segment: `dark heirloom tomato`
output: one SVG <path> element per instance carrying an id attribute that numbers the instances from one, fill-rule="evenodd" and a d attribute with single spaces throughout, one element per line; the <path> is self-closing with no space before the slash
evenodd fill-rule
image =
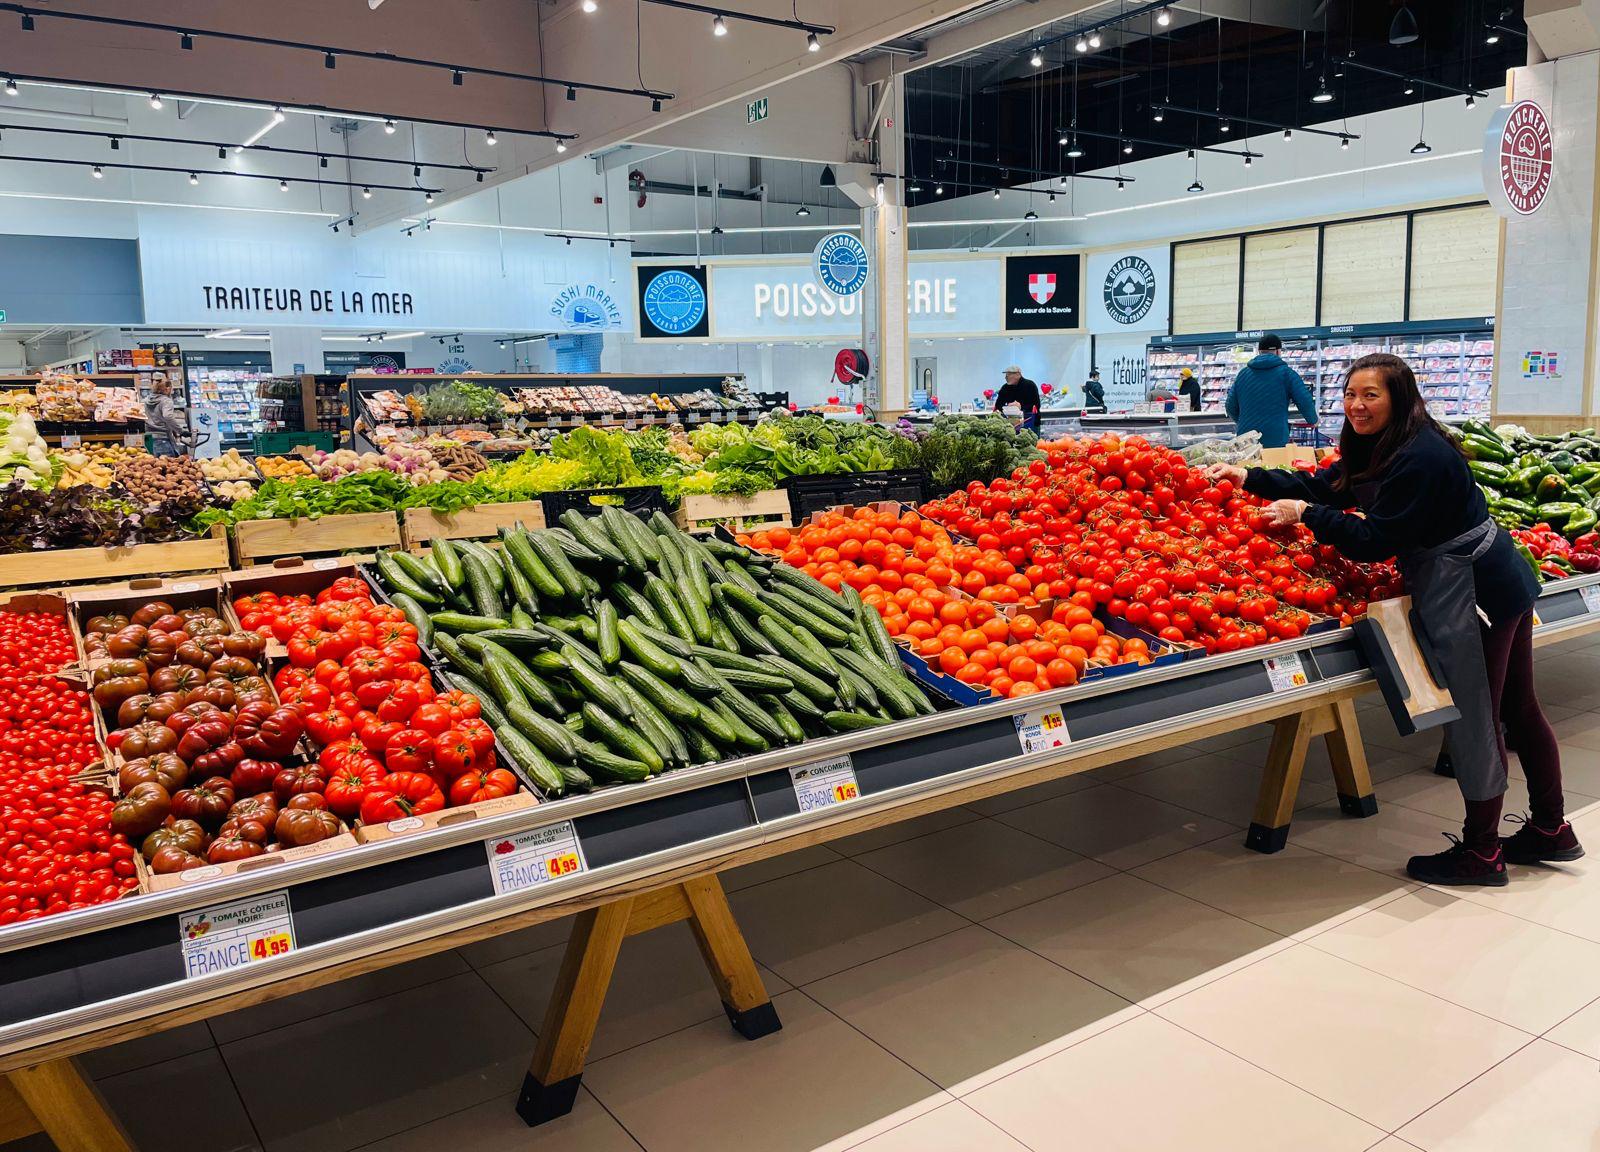
<path id="1" fill-rule="evenodd" d="M 119 660 L 105 665 L 95 671 L 92 693 L 95 700 L 104 710 L 115 710 L 127 698 L 148 692 L 150 686 L 140 661 Z M 131 665 L 141 670 L 136 672 L 116 674 L 110 671 L 116 665 Z"/>
<path id="2" fill-rule="evenodd" d="M 208 775 L 229 776 L 236 765 L 245 758 L 242 746 L 233 740 L 227 740 L 196 757 L 192 764 L 194 772 Z"/>
<path id="3" fill-rule="evenodd" d="M 224 711 L 232 710 L 238 702 L 235 686 L 231 682 L 220 680 L 207 682 L 189 692 L 187 698 L 189 703 L 208 703 Z"/>
<path id="4" fill-rule="evenodd" d="M 111 634 L 127 626 L 129 622 L 127 615 L 117 614 L 97 615 L 89 618 L 84 627 L 86 633 L 95 634 Z"/>
<path id="5" fill-rule="evenodd" d="M 145 720 L 121 732 L 121 740 L 117 750 L 127 759 L 137 759 L 174 751 L 179 745 L 179 736 L 167 725 L 151 720 Z"/>
<path id="6" fill-rule="evenodd" d="M 310 810 L 327 810 L 329 806 L 325 797 L 322 793 L 314 792 L 303 792 L 292 795 L 285 805 L 285 809 Z"/>
<path id="7" fill-rule="evenodd" d="M 223 637 L 221 642 L 223 650 L 227 656 L 245 658 L 254 663 L 259 661 L 265 653 L 266 643 L 265 638 L 253 632 L 235 632 Z"/>
<path id="8" fill-rule="evenodd" d="M 180 819 L 153 830 L 142 841 L 140 850 L 147 862 L 152 861 L 156 853 L 163 848 L 172 847 L 187 853 L 196 854 L 202 852 L 209 838 L 204 828 L 194 820 Z"/>
<path id="9" fill-rule="evenodd" d="M 210 720 L 228 721 L 228 717 L 216 706 L 206 701 L 192 701 L 167 719 L 166 726 L 180 737 L 200 722 Z"/>
<path id="10" fill-rule="evenodd" d="M 175 694 L 163 694 L 156 696 L 146 693 L 141 693 L 123 700 L 116 710 L 116 720 L 118 727 L 128 728 L 146 720 L 162 723 L 183 706 L 183 698 Z"/>
<path id="11" fill-rule="evenodd" d="M 238 795 L 242 797 L 251 796 L 271 791 L 275 777 L 282 768 L 278 762 L 251 758 L 243 758 L 234 766 L 230 779 Z"/>
<path id="12" fill-rule="evenodd" d="M 259 669 L 255 661 L 244 657 L 224 655 L 216 660 L 209 669 L 210 677 L 237 681 L 259 675 Z"/>
<path id="13" fill-rule="evenodd" d="M 132 624 L 106 637 L 105 645 L 107 654 L 115 659 L 143 659 L 147 652 L 150 635 L 149 629 L 139 624 Z"/>
<path id="14" fill-rule="evenodd" d="M 181 788 L 189 774 L 189 766 L 173 753 L 163 753 L 127 761 L 119 770 L 118 781 L 120 791 L 126 796 L 136 785 L 148 782 L 158 783 L 168 794 Z"/>
<path id="15" fill-rule="evenodd" d="M 263 758 L 282 758 L 291 754 L 306 728 L 297 711 L 289 707 L 274 708 L 265 702 L 255 702 L 241 707 L 234 725 L 234 734 L 249 754 Z"/>
<path id="16" fill-rule="evenodd" d="M 148 636 L 145 653 L 143 658 L 149 667 L 153 669 L 167 666 L 173 663 L 176 658 L 178 642 L 169 634 L 152 630 Z"/>
<path id="17" fill-rule="evenodd" d="M 307 793 L 320 794 L 326 789 L 327 779 L 320 765 L 314 764 L 285 768 L 277 773 L 273 782 L 273 793 L 282 804 L 298 794 Z"/>
<path id="18" fill-rule="evenodd" d="M 176 749 L 178 755 L 193 766 L 197 766 L 197 762 L 200 757 L 230 741 L 232 736 L 231 724 L 220 713 L 215 716 L 192 720 L 179 740 Z M 242 758 L 242 750 L 234 762 Z"/>
<path id="19" fill-rule="evenodd" d="M 177 663 L 158 668 L 150 675 L 150 685 L 154 692 L 188 692 L 201 686 L 207 680 L 204 669 L 183 663 Z"/>
<path id="20" fill-rule="evenodd" d="M 174 653 L 176 661 L 184 665 L 204 670 L 209 669 L 213 662 L 221 655 L 220 651 L 213 650 L 211 646 L 215 641 L 209 640 L 203 641 L 188 639 L 178 645 Z"/>
<path id="21" fill-rule="evenodd" d="M 233 787 L 226 778 L 212 777 L 195 786 L 180 791 L 171 797 L 171 813 L 181 820 L 192 820 L 207 828 L 215 828 L 223 823 L 236 799 Z"/>
<path id="22" fill-rule="evenodd" d="M 146 782 L 137 785 L 113 807 L 111 814 L 111 829 L 133 840 L 141 838 L 159 827 L 170 814 L 171 800 L 166 790 L 156 783 Z"/>
<path id="23" fill-rule="evenodd" d="M 281 809 L 273 793 L 267 792 L 239 800 L 230 811 L 225 826 L 251 822 L 259 823 L 269 828 Z"/>
<path id="24" fill-rule="evenodd" d="M 131 624 L 146 626 L 164 616 L 173 614 L 175 610 L 170 603 L 160 600 L 156 600 L 143 605 L 130 615 Z"/>
<path id="25" fill-rule="evenodd" d="M 265 850 L 264 842 L 254 840 L 247 840 L 236 834 L 225 833 L 217 837 L 208 848 L 206 858 L 212 865 L 248 859 L 263 854 Z"/>
<path id="26" fill-rule="evenodd" d="M 314 843 L 337 835 L 343 831 L 343 825 L 338 816 L 330 811 L 304 808 L 289 808 L 281 811 L 274 825 L 274 835 L 281 844 L 291 847 Z"/>
<path id="27" fill-rule="evenodd" d="M 164 845 L 156 850 L 149 858 L 150 870 L 157 874 L 171 874 L 206 866 L 207 858 L 174 845 Z"/>

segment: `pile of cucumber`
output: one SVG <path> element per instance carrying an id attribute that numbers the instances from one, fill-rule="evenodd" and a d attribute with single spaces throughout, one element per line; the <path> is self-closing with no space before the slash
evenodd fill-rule
<path id="1" fill-rule="evenodd" d="M 498 550 L 478 542 L 437 540 L 426 558 L 398 551 L 377 556 L 379 582 L 447 665 L 451 681 L 479 697 L 485 717 L 512 758 L 548 794 L 585 790 L 597 784 L 635 782 L 665 770 L 755 753 L 815 736 L 878 726 L 935 710 L 917 683 L 905 674 L 880 616 L 848 588 L 837 594 L 801 571 L 723 540 L 688 536 L 659 511 L 647 521 L 607 506 L 592 517 L 570 509 L 549 529 L 502 528 Z"/>

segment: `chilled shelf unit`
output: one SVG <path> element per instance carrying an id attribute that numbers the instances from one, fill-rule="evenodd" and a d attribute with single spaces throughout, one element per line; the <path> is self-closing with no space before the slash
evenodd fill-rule
<path id="1" fill-rule="evenodd" d="M 191 431 L 210 437 L 197 450 L 199 455 L 216 456 L 235 448 L 245 451 L 253 448 L 256 436 L 264 429 L 258 394 L 260 382 L 271 377 L 271 357 L 269 352 L 186 352 L 184 358 L 190 408 Z"/>
<path id="2" fill-rule="evenodd" d="M 1489 418 L 1494 374 L 1493 320 L 1413 323 L 1386 328 L 1379 325 L 1282 331 L 1284 360 L 1302 376 L 1315 397 L 1320 419 L 1315 433 L 1296 427 L 1296 439 L 1321 442 L 1336 438 L 1343 422 L 1342 391 L 1345 374 L 1353 361 L 1370 353 L 1389 352 L 1410 362 L 1433 413 L 1444 422 Z M 1256 353 L 1260 332 L 1161 337 L 1147 348 L 1147 369 L 1151 383 L 1162 382 L 1175 391 L 1182 369 L 1188 366 L 1201 378 L 1204 407 L 1221 409 L 1235 376 Z"/>

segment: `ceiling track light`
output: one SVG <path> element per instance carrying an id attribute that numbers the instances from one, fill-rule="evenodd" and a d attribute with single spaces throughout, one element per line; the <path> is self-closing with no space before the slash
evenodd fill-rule
<path id="1" fill-rule="evenodd" d="M 1350 138 L 1347 136 L 1340 136 L 1340 145 L 1341 150 L 1348 150 L 1349 148 Z"/>
<path id="2" fill-rule="evenodd" d="M 1119 176 L 1116 180 L 1117 191 L 1122 192 L 1125 188 L 1125 180 Z"/>
<path id="3" fill-rule="evenodd" d="M 21 30 L 30 32 L 35 30 L 35 24 L 34 17 L 30 14 L 24 12 L 21 16 Z"/>
<path id="4" fill-rule="evenodd" d="M 452 71 L 452 84 L 455 86 L 462 86 L 464 82 L 463 74 L 458 68 Z"/>
<path id="5" fill-rule="evenodd" d="M 821 46 L 820 42 L 816 33 L 812 32 L 807 34 L 807 51 L 811 53 L 820 52 Z"/>
<path id="6" fill-rule="evenodd" d="M 273 110 L 273 119 L 275 124 L 280 124 L 285 121 L 286 116 L 281 106 L 275 106 Z"/>
<path id="7" fill-rule="evenodd" d="M 1030 65 L 1034 68 L 1041 68 L 1044 63 L 1043 56 L 1037 48 L 1032 51 L 1029 61 Z"/>
<path id="8" fill-rule="evenodd" d="M 1123 155 L 1131 155 L 1133 152 L 1133 144 L 1130 142 L 1124 141 L 1122 148 Z"/>
<path id="9" fill-rule="evenodd" d="M 1075 43 L 1075 50 L 1079 53 L 1087 53 L 1089 49 L 1089 45 L 1086 39 L 1080 36 Z"/>
<path id="10" fill-rule="evenodd" d="M 476 183 L 483 183 L 485 174 L 482 170 L 476 171 Z"/>
<path id="11" fill-rule="evenodd" d="M 558 153 L 565 153 L 568 149 L 568 148 L 564 140 L 558 139 L 556 143 L 555 150 Z"/>
<path id="12" fill-rule="evenodd" d="M 1282 138 L 1286 141 L 1292 140 L 1292 129 L 1286 127 L 1283 129 Z"/>
<path id="13" fill-rule="evenodd" d="M 114 136 L 109 138 L 109 141 L 111 150 L 120 150 L 120 139 Z"/>
<path id="14" fill-rule="evenodd" d="M 227 149 L 224 147 L 218 147 L 217 153 L 219 159 L 227 159 Z"/>
<path id="15" fill-rule="evenodd" d="M 397 127 L 395 121 L 392 119 L 385 119 L 383 125 L 385 133 L 391 135 L 395 133 Z"/>
<path id="16" fill-rule="evenodd" d="M 566 101 L 571 102 L 575 102 L 577 99 L 577 92 L 575 88 L 569 85 L 566 90 L 565 97 Z"/>
<path id="17" fill-rule="evenodd" d="M 102 179 L 104 174 L 101 165 L 94 165 L 92 168 L 92 176 L 96 179 Z"/>
<path id="18" fill-rule="evenodd" d="M 1486 45 L 1494 45 L 1498 43 L 1500 39 L 1499 30 L 1492 26 L 1488 26 L 1485 41 Z"/>
<path id="19" fill-rule="evenodd" d="M 1465 98 L 1465 106 L 1470 109 L 1475 108 L 1476 106 L 1476 99 L 1475 95 L 1469 93 Z"/>
<path id="20" fill-rule="evenodd" d="M 325 169 L 329 167 L 328 158 L 325 156 L 318 156 L 319 164 L 319 168 Z"/>
<path id="21" fill-rule="evenodd" d="M 337 66 L 337 57 L 332 51 L 324 53 L 324 61 L 323 59 L 324 68 L 328 70 L 334 70 Z"/>
<path id="22" fill-rule="evenodd" d="M 18 96 L 18 87 L 14 79 L 8 77 L 3 88 L 7 96 Z"/>
<path id="23" fill-rule="evenodd" d="M 582 0 L 580 7 L 583 12 L 587 14 L 595 14 L 598 10 L 598 5 L 596 0 Z"/>
<path id="24" fill-rule="evenodd" d="M 936 196 L 942 196 L 944 193 L 944 187 L 942 183 L 936 183 L 934 191 Z"/>
<path id="25" fill-rule="evenodd" d="M 434 194 L 431 190 L 425 193 L 425 202 L 431 205 L 434 201 Z"/>
<path id="26" fill-rule="evenodd" d="M 488 145 L 492 146 L 497 143 L 497 139 L 495 131 L 491 128 L 486 131 L 485 141 Z"/>
<path id="27" fill-rule="evenodd" d="M 1164 109 L 1158 105 L 1153 109 L 1153 120 L 1158 123 L 1163 122 L 1164 120 Z"/>
<path id="28" fill-rule="evenodd" d="M 1170 25 L 1172 17 L 1170 9 L 1164 6 L 1157 12 L 1156 19 L 1157 26 L 1166 27 Z"/>
<path id="29" fill-rule="evenodd" d="M 150 107 L 155 110 L 160 110 L 163 106 L 163 100 L 159 93 L 152 93 L 148 96 Z"/>
<path id="30" fill-rule="evenodd" d="M 724 37 L 728 34 L 728 30 L 723 14 L 719 13 L 714 16 L 712 27 L 713 35 L 717 37 Z"/>
<path id="31" fill-rule="evenodd" d="M 280 192 L 289 192 L 289 182 L 285 179 L 279 179 L 279 188 Z"/>
<path id="32" fill-rule="evenodd" d="M 191 171 L 188 175 L 188 181 L 191 186 L 197 186 L 199 183 L 199 179 L 197 174 Z"/>
<path id="33" fill-rule="evenodd" d="M 659 113 L 662 109 L 662 105 L 660 99 L 652 99 L 651 111 Z"/>
<path id="34" fill-rule="evenodd" d="M 1219 127 L 1219 132 L 1226 134 L 1231 133 L 1231 125 L 1229 120 L 1225 118 L 1220 120 Z"/>
<path id="35" fill-rule="evenodd" d="M 1001 193 L 998 187 L 993 189 L 992 198 L 998 201 L 1001 197 Z"/>
<path id="36" fill-rule="evenodd" d="M 1249 153 L 1244 156 L 1244 166 L 1248 167 L 1252 166 L 1252 157 Z"/>
<path id="37" fill-rule="evenodd" d="M 370 187 L 362 187 L 362 195 L 364 199 L 371 199 L 372 195 L 372 191 Z"/>
<path id="38" fill-rule="evenodd" d="M 1047 195 L 1048 203 L 1056 203 L 1056 194 L 1054 190 L 1050 190 Z"/>
<path id="39" fill-rule="evenodd" d="M 1102 39 L 1098 31 L 1092 31 L 1088 37 L 1088 44 L 1090 48 L 1097 49 L 1102 46 Z"/>
<path id="40" fill-rule="evenodd" d="M 188 51 L 192 51 L 194 47 L 194 41 L 192 35 L 185 33 L 180 35 L 180 49 Z"/>
<path id="41" fill-rule="evenodd" d="M 1403 89 L 1403 95 L 1409 96 L 1415 94 L 1415 87 L 1414 82 L 1408 80 Z"/>

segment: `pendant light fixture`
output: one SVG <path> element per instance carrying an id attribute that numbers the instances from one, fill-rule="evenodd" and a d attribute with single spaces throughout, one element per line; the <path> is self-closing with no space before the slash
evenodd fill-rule
<path id="1" fill-rule="evenodd" d="M 1310 99 L 1313 104 L 1325 104 L 1334 101 L 1334 95 L 1327 87 L 1325 74 L 1319 77 L 1317 90 Z"/>
<path id="2" fill-rule="evenodd" d="M 1409 150 L 1412 155 L 1424 155 L 1430 153 L 1432 149 L 1425 141 L 1425 120 L 1426 102 L 1419 103 L 1419 140 Z"/>
<path id="3" fill-rule="evenodd" d="M 1402 3 L 1392 19 L 1388 35 L 1389 43 L 1394 46 L 1402 46 L 1417 41 L 1420 34 L 1416 18 L 1406 3 Z"/>

